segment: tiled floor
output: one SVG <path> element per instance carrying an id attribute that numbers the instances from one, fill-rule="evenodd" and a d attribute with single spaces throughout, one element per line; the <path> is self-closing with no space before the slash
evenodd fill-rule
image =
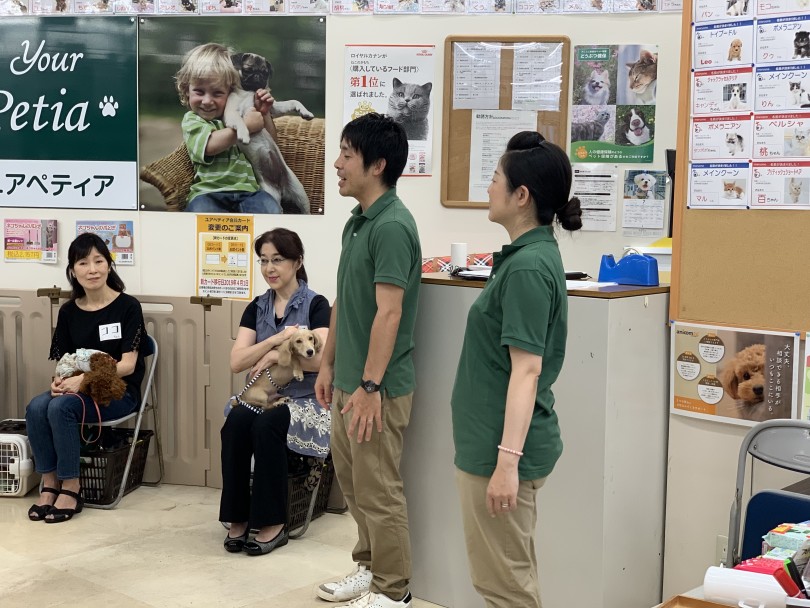
<path id="1" fill-rule="evenodd" d="M 356 529 L 349 515 L 326 514 L 313 522 L 305 536 L 268 555 L 256 557 L 227 553 L 222 546 L 226 531 L 217 521 L 219 490 L 206 488 L 165 485 L 158 488 L 142 487 L 126 497 L 114 511 L 87 509 L 71 521 L 55 525 L 27 521 L 26 511 L 35 498 L 35 491 L 24 498 L 0 497 L 0 606 L 4 608 L 56 606 L 89 608 L 172 607 L 216 607 L 327 608 L 334 605 L 314 598 L 314 587 L 321 582 L 345 574 L 353 568 L 350 553 L 356 539 Z M 437 605 L 415 599 L 412 608 L 431 608 Z"/>

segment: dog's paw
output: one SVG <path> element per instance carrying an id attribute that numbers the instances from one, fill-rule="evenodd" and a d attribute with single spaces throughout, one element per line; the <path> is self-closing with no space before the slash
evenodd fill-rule
<path id="1" fill-rule="evenodd" d="M 117 101 L 115 101 L 113 96 L 104 96 L 103 101 L 99 102 L 99 108 L 103 117 L 113 117 L 116 115 L 119 105 Z"/>
<path id="2" fill-rule="evenodd" d="M 314 114 L 313 114 L 303 107 L 300 113 L 300 117 L 305 120 L 309 121 L 313 119 L 314 118 Z"/>
<path id="3" fill-rule="evenodd" d="M 298 381 L 302 381 L 304 378 L 304 376 L 302 372 L 294 372 L 294 378 Z"/>
<path id="4" fill-rule="evenodd" d="M 250 140 L 250 134 L 247 128 L 243 125 L 236 128 L 238 140 L 244 144 L 249 144 Z"/>

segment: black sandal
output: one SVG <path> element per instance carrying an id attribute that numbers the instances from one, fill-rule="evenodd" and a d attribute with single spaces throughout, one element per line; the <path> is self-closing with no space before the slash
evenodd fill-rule
<path id="1" fill-rule="evenodd" d="M 248 539 L 251 528 L 247 527 L 243 535 L 235 537 L 226 536 L 224 543 L 225 550 L 232 553 L 240 553 Z"/>
<path id="2" fill-rule="evenodd" d="M 79 513 L 82 511 L 84 504 L 80 489 L 78 493 L 62 489 L 58 494 L 63 494 L 75 499 L 77 505 L 73 508 L 51 508 L 47 515 L 52 517 L 44 519 L 46 523 L 60 523 L 71 519 L 74 515 Z"/>
<path id="3" fill-rule="evenodd" d="M 289 533 L 286 525 L 274 538 L 269 541 L 263 542 L 255 539 L 244 544 L 244 551 L 250 555 L 262 555 L 267 554 L 279 547 L 286 545 L 289 539 Z"/>
<path id="4" fill-rule="evenodd" d="M 28 516 L 31 521 L 42 521 L 46 515 L 50 513 L 53 508 L 53 505 L 41 505 L 33 504 L 28 511 Z M 40 492 L 40 496 L 43 493 L 50 493 L 58 496 L 59 492 L 57 489 L 43 486 Z"/>

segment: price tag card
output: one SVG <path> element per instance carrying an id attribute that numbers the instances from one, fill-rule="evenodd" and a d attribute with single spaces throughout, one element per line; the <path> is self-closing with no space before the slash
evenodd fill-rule
<path id="1" fill-rule="evenodd" d="M 690 170 L 690 190 L 687 208 L 746 208 L 748 204 L 748 186 L 750 182 L 750 167 L 748 162 L 739 163 L 692 163 Z"/>
<path id="2" fill-rule="evenodd" d="M 810 157 L 810 113 L 770 113 L 755 115 L 754 126 L 754 145 L 752 158 L 759 159 L 787 157 Z"/>
<path id="3" fill-rule="evenodd" d="M 784 208 L 788 209 L 803 208 L 810 208 L 810 161 L 767 161 L 753 163 L 752 173 L 753 177 L 751 203 L 751 208 Z"/>
<path id="4" fill-rule="evenodd" d="M 755 110 L 762 111 L 795 110 L 806 108 L 810 112 L 810 93 L 807 89 L 810 85 L 810 63 L 772 66 L 757 66 L 756 71 L 756 89 Z"/>
<path id="5" fill-rule="evenodd" d="M 779 63 L 792 62 L 797 59 L 810 59 L 810 40 L 807 35 L 810 30 L 810 15 L 805 8 L 804 14 L 795 16 L 763 19 L 757 21 L 756 63 Z"/>
<path id="6" fill-rule="evenodd" d="M 713 114 L 719 112 L 748 112 L 751 107 L 751 101 L 754 95 L 753 78 L 753 69 L 750 65 L 745 67 L 700 71 L 693 72 L 693 102 L 692 113 L 696 115 L 707 114 Z"/>
<path id="7" fill-rule="evenodd" d="M 696 160 L 715 159 L 748 159 L 751 155 L 753 116 L 749 115 L 723 115 L 707 117 L 696 117 L 692 119 L 691 152 L 691 158 Z"/>
<path id="8" fill-rule="evenodd" d="M 752 63 L 754 55 L 754 33 L 753 20 L 738 20 L 728 22 L 705 25 L 695 26 L 693 57 L 693 69 L 715 68 L 727 66 L 739 66 Z"/>

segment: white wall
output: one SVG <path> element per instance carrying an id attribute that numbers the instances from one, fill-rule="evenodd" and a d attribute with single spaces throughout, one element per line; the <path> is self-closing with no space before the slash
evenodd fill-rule
<path id="1" fill-rule="evenodd" d="M 341 228 L 353 203 L 338 196 L 332 163 L 337 153 L 342 120 L 343 45 L 350 43 L 386 44 L 395 43 L 436 44 L 436 75 L 432 94 L 436 134 L 441 133 L 443 88 L 444 38 L 450 34 L 568 35 L 573 44 L 659 44 L 659 63 L 655 169 L 665 169 L 664 150 L 675 145 L 681 15 L 675 14 L 660 15 L 566 16 L 417 16 L 329 17 L 327 21 L 326 200 L 324 217 L 256 216 L 256 233 L 281 224 L 300 233 L 307 250 L 307 266 L 312 286 L 330 298 L 334 297 L 336 266 Z M 133 219 L 135 226 L 136 266 L 119 269 L 130 293 L 175 296 L 193 295 L 195 284 L 195 216 L 184 213 L 2 209 L 0 217 L 57 218 L 60 222 L 59 266 L 0 263 L 2 285 L 29 290 L 56 284 L 65 287 L 64 264 L 77 219 Z M 437 134 L 433 145 L 434 172 L 431 178 L 402 179 L 398 190 L 418 222 L 424 256 L 449 255 L 450 242 L 467 242 L 471 252 L 499 250 L 507 235 L 500 227 L 489 223 L 483 210 L 445 208 L 439 203 L 441 143 Z M 624 238 L 620 230 L 615 233 L 581 233 L 560 238 L 566 268 L 588 271 L 596 277 L 601 253 L 621 254 L 623 244 L 644 245 L 651 240 Z M 263 286 L 257 270 L 257 290 Z"/>

